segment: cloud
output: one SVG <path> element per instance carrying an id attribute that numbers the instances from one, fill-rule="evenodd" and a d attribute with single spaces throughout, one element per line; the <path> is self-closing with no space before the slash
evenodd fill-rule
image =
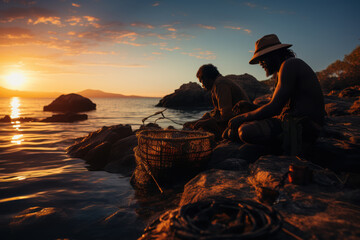
<path id="1" fill-rule="evenodd" d="M 164 47 L 159 48 L 162 50 L 171 51 L 182 49 L 179 47 L 174 47 L 172 48 Z"/>
<path id="2" fill-rule="evenodd" d="M 61 27 L 65 26 L 65 25 L 61 23 L 60 17 L 39 17 L 35 20 L 29 19 L 28 22 L 28 24 L 32 24 L 35 25 L 41 23 L 47 24 L 51 24 L 56 25 Z"/>
<path id="3" fill-rule="evenodd" d="M 196 25 L 198 26 L 205 29 L 214 30 L 216 29 L 216 27 L 207 25 L 200 24 Z"/>
<path id="4" fill-rule="evenodd" d="M 71 16 L 66 19 L 65 22 L 69 23 L 70 26 L 79 26 L 83 27 L 92 26 L 96 28 L 101 28 L 101 25 L 98 23 L 97 23 L 100 19 L 97 18 L 92 16 Z"/>
<path id="5" fill-rule="evenodd" d="M 154 3 L 151 5 L 154 7 L 156 7 L 160 5 L 160 2 L 158 1 Z"/>
<path id="6" fill-rule="evenodd" d="M 74 7 L 77 7 L 78 8 L 82 6 L 80 4 L 72 3 L 73 8 Z"/>
<path id="7" fill-rule="evenodd" d="M 2 2 L 7 3 L 18 3 L 23 5 L 28 6 L 36 4 L 36 1 L 22 0 L 2 0 Z"/>
<path id="8" fill-rule="evenodd" d="M 224 28 L 226 28 L 236 30 L 240 30 L 243 28 L 241 27 L 228 26 L 224 26 Z"/>
<path id="9" fill-rule="evenodd" d="M 249 2 L 244 2 L 243 4 L 251 8 L 258 8 L 264 10 L 266 10 L 266 12 L 271 14 L 292 15 L 296 13 L 293 11 L 288 11 L 279 9 L 273 10 L 270 8 L 269 7 L 256 4 Z"/>
<path id="10" fill-rule="evenodd" d="M 97 66 L 101 67 L 106 66 L 106 67 L 123 68 L 143 68 L 147 67 L 147 65 L 137 64 L 122 64 L 106 63 L 101 63 L 95 62 L 97 63 L 83 63 L 80 65 L 93 66 Z"/>
<path id="11" fill-rule="evenodd" d="M 159 52 L 152 52 L 153 55 L 163 55 L 163 53 Z"/>
<path id="12" fill-rule="evenodd" d="M 0 26 L 0 39 L 28 39 L 33 38 L 34 34 L 33 36 L 32 32 L 28 29 L 17 27 L 5 27 L 1 28 Z"/>
<path id="13" fill-rule="evenodd" d="M 170 31 L 175 32 L 178 31 L 174 28 L 168 28 L 167 30 Z"/>
<path id="14" fill-rule="evenodd" d="M 53 17 L 57 17 L 57 13 L 54 11 L 48 9 L 37 7 L 32 7 L 24 8 L 14 7 L 8 9 L 0 10 L 0 22 L 12 22 L 19 19 L 25 19 L 42 18 L 40 17 L 46 18 Z"/>
<path id="15" fill-rule="evenodd" d="M 257 5 L 253 3 L 249 2 L 244 2 L 244 6 L 245 5 L 249 7 L 253 8 L 257 7 Z"/>
<path id="16" fill-rule="evenodd" d="M 154 26 L 153 26 L 149 24 L 138 22 L 134 22 L 136 23 L 131 23 L 130 26 L 135 27 L 150 29 L 154 29 Z"/>
<path id="17" fill-rule="evenodd" d="M 252 32 L 252 31 L 248 29 L 245 29 L 243 30 L 249 34 Z"/>
<path id="18" fill-rule="evenodd" d="M 203 51 L 200 49 L 194 49 L 199 51 L 191 52 L 182 52 L 182 54 L 186 55 L 200 59 L 212 60 L 216 59 L 216 56 L 214 52 L 210 51 Z"/>
<path id="19" fill-rule="evenodd" d="M 251 30 L 242 28 L 243 27 L 228 26 L 224 26 L 224 28 L 236 30 L 241 30 L 248 33 L 249 35 L 252 31 Z"/>

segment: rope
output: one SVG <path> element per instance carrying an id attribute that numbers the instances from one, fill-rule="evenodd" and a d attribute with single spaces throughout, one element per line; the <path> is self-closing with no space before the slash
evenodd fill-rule
<path id="1" fill-rule="evenodd" d="M 142 239 L 153 239 L 159 236 L 164 236 L 164 234 L 160 229 L 171 230 L 164 233 L 166 234 L 173 234 L 180 239 L 187 239 L 191 240 L 199 239 L 203 240 L 260 239 L 264 239 L 280 230 L 282 226 L 282 217 L 272 208 L 254 201 L 248 200 L 235 201 L 221 198 L 223 199 L 215 199 L 205 200 L 186 205 L 179 209 L 167 212 L 145 229 L 145 233 Z M 158 227 L 159 224 L 163 224 L 162 227 Z"/>
<path id="2" fill-rule="evenodd" d="M 151 115 L 142 119 L 143 126 L 144 124 L 145 126 L 145 121 L 150 118 L 152 117 L 160 114 L 162 116 L 158 118 L 154 121 L 155 124 L 158 120 L 165 119 L 170 120 L 172 122 L 179 125 L 183 126 L 186 123 L 180 123 L 173 120 L 165 116 L 164 113 L 167 109 L 165 107 L 165 109 L 154 113 L 154 114 Z"/>

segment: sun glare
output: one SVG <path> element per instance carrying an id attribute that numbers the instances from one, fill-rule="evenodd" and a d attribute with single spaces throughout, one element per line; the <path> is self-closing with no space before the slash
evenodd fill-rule
<path id="1" fill-rule="evenodd" d="M 13 72 L 5 76 L 6 83 L 9 88 L 16 89 L 20 88 L 24 83 L 25 81 L 25 77 L 23 73 L 21 72 Z"/>

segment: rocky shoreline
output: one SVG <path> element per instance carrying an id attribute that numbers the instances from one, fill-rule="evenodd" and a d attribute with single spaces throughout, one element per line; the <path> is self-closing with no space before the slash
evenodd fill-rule
<path id="1" fill-rule="evenodd" d="M 307 158 L 272 155 L 261 147 L 223 141 L 217 143 L 205 168 L 194 177 L 181 185 L 178 195 L 178 208 L 207 199 L 222 197 L 236 201 L 248 199 L 269 204 L 281 214 L 283 218 L 285 230 L 278 233 L 278 239 L 289 239 L 289 233 L 305 239 L 357 239 L 360 235 L 360 160 L 360 119 L 358 107 L 359 96 L 343 97 L 339 94 L 326 96 L 326 109 L 327 113 L 326 122 L 323 132 Z M 83 138 L 77 139 L 75 144 L 68 148 L 69 156 L 82 158 L 90 164 L 90 169 L 103 170 L 110 172 L 117 172 L 127 176 L 131 175 L 136 167 L 133 149 L 137 144 L 136 132 L 128 125 L 118 125 L 109 127 L 105 127 Z M 290 183 L 287 175 L 290 165 L 304 166 L 312 172 L 312 179 L 308 184 L 299 185 Z M 264 190 L 276 191 L 276 197 L 270 201 L 264 194 Z M 158 190 L 149 176 L 147 184 L 152 185 L 153 194 L 157 194 Z M 171 209 L 161 208 L 151 217 L 156 219 L 163 212 Z M 143 239 L 151 239 L 151 233 L 144 234 Z M 162 235 L 171 234 L 168 228 Z M 150 125 L 143 127 L 150 129 L 155 126 Z"/>

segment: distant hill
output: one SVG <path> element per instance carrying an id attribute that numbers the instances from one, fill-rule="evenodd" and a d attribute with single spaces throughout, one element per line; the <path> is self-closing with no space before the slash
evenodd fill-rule
<path id="1" fill-rule="evenodd" d="M 41 92 L 23 91 L 7 89 L 2 87 L 0 87 L 0 97 L 19 97 L 40 98 L 56 98 L 61 95 L 66 93 L 54 92 Z M 98 90 L 86 89 L 88 90 L 80 91 L 82 92 L 77 92 L 77 94 L 90 98 L 124 98 L 135 97 L 140 98 L 143 96 L 130 95 L 126 95 L 113 93 L 109 93 Z"/>
<path id="2" fill-rule="evenodd" d="M 87 89 L 80 92 L 77 92 L 77 94 L 81 95 L 88 98 L 122 98 L 135 97 L 140 98 L 144 96 L 130 95 L 125 95 L 121 94 L 111 93 L 104 92 L 100 90 Z"/>

